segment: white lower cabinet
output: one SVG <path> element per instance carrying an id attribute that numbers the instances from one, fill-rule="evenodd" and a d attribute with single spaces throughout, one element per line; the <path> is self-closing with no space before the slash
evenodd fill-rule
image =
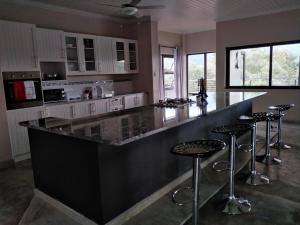
<path id="1" fill-rule="evenodd" d="M 25 159 L 30 158 L 30 149 L 27 128 L 20 126 L 19 123 L 23 121 L 34 120 L 46 117 L 54 117 L 66 119 L 74 119 L 107 113 L 113 111 L 116 109 L 121 110 L 125 105 L 125 109 L 143 106 L 146 105 L 145 94 L 143 93 L 138 93 L 122 96 L 117 96 L 113 98 L 96 100 L 92 101 L 76 102 L 72 104 L 65 104 L 51 105 L 36 107 L 21 109 L 11 110 L 7 111 L 8 124 L 13 157 L 15 161 L 20 161 Z M 122 105 L 122 108 L 119 106 Z"/>
<path id="2" fill-rule="evenodd" d="M 143 106 L 147 104 L 146 97 L 144 93 L 138 93 L 136 94 L 125 95 L 124 98 L 124 108 L 127 109 L 138 107 L 139 107 Z"/>
<path id="3" fill-rule="evenodd" d="M 39 107 L 35 107 L 22 109 L 11 110 L 7 111 L 7 117 L 10 137 L 12 152 L 13 157 L 15 161 L 19 161 L 30 158 L 30 149 L 28 135 L 27 128 L 19 125 L 20 122 L 25 121 L 38 119 L 46 116 L 45 111 L 43 106 Z"/>
<path id="4" fill-rule="evenodd" d="M 79 118 L 86 117 L 93 115 L 101 114 L 109 112 L 109 100 L 105 99 L 100 100 L 91 101 L 83 102 L 79 102 L 72 104 L 65 104 L 59 105 L 47 106 L 48 116 L 61 118 L 68 119 L 75 119 Z"/>

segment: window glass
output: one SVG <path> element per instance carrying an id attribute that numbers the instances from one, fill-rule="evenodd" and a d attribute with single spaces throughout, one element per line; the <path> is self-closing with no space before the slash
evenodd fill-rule
<path id="1" fill-rule="evenodd" d="M 175 64 L 174 57 L 172 56 L 167 55 L 163 55 L 163 70 L 164 88 L 164 94 L 165 98 L 176 98 L 177 95 L 176 90 L 176 85 L 175 72 L 174 68 Z"/>
<path id="2" fill-rule="evenodd" d="M 214 53 L 207 53 L 207 91 L 216 91 L 216 54 Z"/>
<path id="3" fill-rule="evenodd" d="M 278 45 L 273 47 L 272 71 L 272 85 L 275 86 L 299 86 L 299 71 L 300 49 L 300 44 L 288 44 L 284 45 Z"/>
<path id="4" fill-rule="evenodd" d="M 235 50 L 230 50 L 230 86 L 268 86 L 269 84 L 270 49 L 270 47 L 260 47 L 258 48 L 251 48 Z"/>
<path id="5" fill-rule="evenodd" d="M 198 79 L 203 78 L 204 78 L 205 75 L 204 70 L 204 54 L 195 54 L 193 55 L 188 55 L 188 66 L 187 64 L 188 70 L 188 92 L 189 94 L 193 93 L 198 92 Z"/>

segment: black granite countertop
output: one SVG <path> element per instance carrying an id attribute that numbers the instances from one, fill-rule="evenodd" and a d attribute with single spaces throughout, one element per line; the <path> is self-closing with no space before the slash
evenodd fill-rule
<path id="1" fill-rule="evenodd" d="M 176 108 L 161 108 L 153 106 L 148 106 L 127 110 L 115 112 L 103 115 L 93 116 L 79 119 L 69 120 L 51 117 L 42 119 L 23 122 L 19 124 L 23 126 L 59 134 L 97 142 L 112 145 L 122 145 L 174 127 L 178 126 L 196 119 L 224 109 L 247 100 L 266 94 L 266 92 L 209 92 L 208 95 L 206 107 L 200 106 L 195 102 Z M 196 101 L 196 97 L 193 95 L 192 100 Z"/>

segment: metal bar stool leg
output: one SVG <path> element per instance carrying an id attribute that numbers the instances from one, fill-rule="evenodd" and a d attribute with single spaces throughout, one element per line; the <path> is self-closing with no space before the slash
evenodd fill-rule
<path id="1" fill-rule="evenodd" d="M 288 145 L 283 143 L 282 140 L 282 120 L 284 115 L 283 115 L 282 111 L 280 111 L 277 113 L 281 116 L 280 117 L 278 120 L 278 124 L 277 137 L 277 141 L 274 143 L 270 144 L 271 147 L 274 148 L 281 150 L 282 149 L 289 149 L 292 147 Z"/>
<path id="2" fill-rule="evenodd" d="M 271 154 L 270 149 L 271 131 L 271 121 L 272 120 L 268 119 L 266 121 L 266 139 L 265 150 L 265 154 L 257 157 L 257 161 L 263 163 L 267 165 L 277 165 L 281 163 L 281 159 L 280 159 L 277 157 L 273 157 Z"/>
<path id="3" fill-rule="evenodd" d="M 256 163 L 255 165 L 256 159 L 256 125 L 255 121 L 252 125 L 251 140 L 252 144 L 251 159 L 251 172 L 249 177 L 246 182 L 247 184 L 252 185 L 258 185 L 267 184 L 269 183 L 269 179 L 267 176 L 263 175 L 262 175 L 256 171 Z"/>
<path id="4" fill-rule="evenodd" d="M 193 172 L 194 186 L 193 207 L 193 215 L 192 224 L 194 225 L 198 225 L 199 219 L 199 183 L 200 178 L 199 177 L 201 168 L 200 164 L 201 160 L 199 157 L 195 157 L 194 160 L 194 167 Z"/>
<path id="5" fill-rule="evenodd" d="M 224 208 L 222 212 L 227 213 L 225 214 L 235 215 L 250 212 L 251 210 L 251 205 L 248 200 L 247 200 L 240 198 L 236 198 L 234 194 L 234 185 L 235 165 L 235 149 L 236 137 L 235 135 L 231 135 L 230 152 L 230 171 L 229 175 L 230 177 L 229 192 L 229 196 L 227 200 Z"/>

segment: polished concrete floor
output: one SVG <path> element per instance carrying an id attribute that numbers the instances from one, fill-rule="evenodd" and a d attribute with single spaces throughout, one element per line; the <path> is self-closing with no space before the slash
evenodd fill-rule
<path id="1" fill-rule="evenodd" d="M 294 149 L 283 151 L 280 156 L 284 163 L 280 166 L 267 167 L 258 164 L 258 170 L 268 175 L 272 181 L 270 185 L 254 187 L 244 184 L 244 171 L 240 172 L 236 177 L 236 190 L 238 194 L 249 199 L 252 203 L 253 208 L 250 214 L 238 216 L 228 216 L 220 212 L 221 195 L 227 192 L 228 187 L 224 188 L 200 209 L 200 224 L 206 225 L 207 224 L 221 225 L 257 224 L 261 225 L 270 224 L 278 225 L 299 224 L 300 218 L 300 125 L 290 124 L 284 126 L 283 138 L 288 143 L 294 145 Z M 0 225 L 17 225 L 21 219 L 33 196 L 33 178 L 30 163 L 25 163 L 18 168 L 5 170 L 0 172 Z M 21 225 L 55 225 L 69 225 L 73 224 L 72 220 L 65 218 L 50 207 L 36 202 L 36 211 L 34 221 L 23 221 Z M 152 224 L 149 220 L 147 224 L 161 225 L 156 222 Z M 263 128 L 259 133 L 264 134 Z M 139 224 L 144 224 L 141 220 Z M 187 224 L 191 224 L 189 220 Z"/>

